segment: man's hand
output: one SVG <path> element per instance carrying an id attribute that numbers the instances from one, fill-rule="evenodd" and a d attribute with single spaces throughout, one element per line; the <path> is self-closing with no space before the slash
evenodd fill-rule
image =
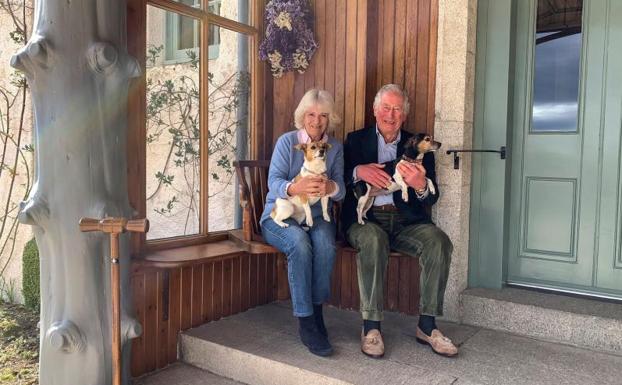
<path id="1" fill-rule="evenodd" d="M 402 176 L 406 184 L 416 190 L 424 190 L 427 184 L 426 175 L 426 171 L 421 163 L 399 162 L 397 166 L 398 170 Z"/>
<path id="2" fill-rule="evenodd" d="M 384 189 L 388 187 L 391 183 L 391 178 L 383 169 L 385 165 L 376 163 L 369 163 L 371 164 L 360 165 L 356 167 L 357 178 L 362 180 L 380 189 Z"/>
<path id="3" fill-rule="evenodd" d="M 331 193 L 335 188 L 333 182 L 325 177 L 321 176 L 314 176 L 310 175 L 302 178 L 290 185 L 287 192 L 291 196 L 303 194 L 311 196 L 323 196 Z"/>

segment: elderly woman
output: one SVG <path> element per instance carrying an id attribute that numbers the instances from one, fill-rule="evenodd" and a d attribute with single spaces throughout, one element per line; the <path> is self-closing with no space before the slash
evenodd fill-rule
<path id="1" fill-rule="evenodd" d="M 280 227 L 270 215 L 277 198 L 287 199 L 302 194 L 314 197 L 327 196 L 336 201 L 343 199 L 345 192 L 343 177 L 343 147 L 335 138 L 327 136 L 326 129 L 335 127 L 340 120 L 334 109 L 334 102 L 329 92 L 312 88 L 304 95 L 295 111 L 294 116 L 296 130 L 284 134 L 277 140 L 271 161 L 268 179 L 269 191 L 267 195 L 265 208 L 260 221 L 263 235 L 267 242 L 286 254 L 288 263 L 288 278 L 294 315 L 299 321 L 299 332 L 302 343 L 314 354 L 324 356 L 332 354 L 333 349 L 328 339 L 322 313 L 322 305 L 330 296 L 330 280 L 336 252 L 335 237 L 336 230 L 334 219 L 329 222 L 324 220 L 320 201 L 311 206 L 313 226 L 302 226 L 292 218 L 285 219 L 288 227 Z M 323 141 L 331 145 L 325 157 L 327 169 L 326 176 L 317 176 L 312 174 L 294 181 L 295 177 L 300 173 L 304 160 L 304 153 L 294 148 L 294 145 L 308 143 L 313 141 Z"/>

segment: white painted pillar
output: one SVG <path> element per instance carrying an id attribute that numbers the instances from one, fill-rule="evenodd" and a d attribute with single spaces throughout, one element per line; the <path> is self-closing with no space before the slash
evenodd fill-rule
<path id="1" fill-rule="evenodd" d="M 27 45 L 12 58 L 11 65 L 24 72 L 32 92 L 35 122 L 36 179 L 30 197 L 23 205 L 19 220 L 33 226 L 41 257 L 41 312 L 40 385 L 92 384 L 103 385 L 111 383 L 111 359 L 109 263 L 108 240 L 104 234 L 80 233 L 77 221 L 82 217 L 133 216 L 128 202 L 126 149 L 128 84 L 130 78 L 139 74 L 138 62 L 127 54 L 126 43 L 125 0 L 50 1 L 40 0 L 36 4 L 33 32 Z M 129 340 L 140 334 L 140 325 L 130 317 L 131 309 L 129 283 L 129 244 L 125 238 L 121 243 L 122 271 L 122 342 L 124 346 L 124 383 L 129 383 Z"/>

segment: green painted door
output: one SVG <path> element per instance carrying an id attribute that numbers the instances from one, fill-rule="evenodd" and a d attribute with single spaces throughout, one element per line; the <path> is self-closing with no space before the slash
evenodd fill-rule
<path id="1" fill-rule="evenodd" d="M 622 75 L 622 1 L 616 0 L 526 0 L 517 2 L 514 91 L 512 120 L 510 213 L 507 282 L 622 297 Z"/>

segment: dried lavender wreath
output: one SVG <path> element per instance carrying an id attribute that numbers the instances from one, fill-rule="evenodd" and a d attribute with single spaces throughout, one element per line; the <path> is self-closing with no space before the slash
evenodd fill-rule
<path id="1" fill-rule="evenodd" d="M 314 38 L 312 27 L 313 23 L 313 17 L 308 0 L 272 0 L 267 4 L 265 12 L 266 26 L 265 38 L 260 45 L 259 54 L 261 60 L 267 60 L 270 64 L 273 77 L 280 78 L 286 72 L 297 70 L 300 73 L 304 73 L 307 68 L 312 57 L 318 46 Z"/>

